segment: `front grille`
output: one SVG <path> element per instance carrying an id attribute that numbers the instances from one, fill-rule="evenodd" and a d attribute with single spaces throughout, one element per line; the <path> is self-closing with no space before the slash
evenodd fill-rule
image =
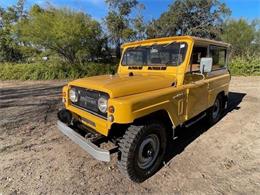
<path id="1" fill-rule="evenodd" d="M 108 94 L 106 94 L 106 93 L 93 90 L 91 90 L 79 87 L 72 86 L 71 88 L 75 88 L 79 95 L 79 99 L 78 102 L 73 103 L 72 101 L 71 104 L 76 107 L 80 108 L 95 115 L 100 116 L 103 118 L 107 118 L 107 113 L 103 113 L 99 111 L 98 106 L 98 99 L 101 97 L 106 97 L 108 100 Z"/>

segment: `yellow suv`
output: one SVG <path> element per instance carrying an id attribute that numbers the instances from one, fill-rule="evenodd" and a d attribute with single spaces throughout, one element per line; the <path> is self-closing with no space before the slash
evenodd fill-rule
<path id="1" fill-rule="evenodd" d="M 79 79 L 68 83 L 63 89 L 63 102 L 65 108 L 58 112 L 58 128 L 73 141 L 78 144 L 91 155 L 95 158 L 102 161 L 110 161 L 111 153 L 118 153 L 118 166 L 132 181 L 142 182 L 156 172 L 164 159 L 167 143 L 173 139 L 176 127 L 184 125 L 189 126 L 205 116 L 210 124 L 218 122 L 227 103 L 230 75 L 227 66 L 227 60 L 230 44 L 189 36 L 178 36 L 140 41 L 128 43 L 122 46 L 122 56 L 116 75 L 105 75 Z M 112 142 L 114 146 L 110 149 L 104 149 L 104 143 Z"/>

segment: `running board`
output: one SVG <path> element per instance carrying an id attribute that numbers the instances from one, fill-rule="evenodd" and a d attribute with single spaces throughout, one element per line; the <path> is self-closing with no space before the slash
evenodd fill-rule
<path id="1" fill-rule="evenodd" d="M 202 119 L 206 116 L 206 113 L 203 114 L 197 118 L 193 120 L 192 121 L 187 123 L 188 124 L 184 124 L 184 127 L 188 128 Z"/>

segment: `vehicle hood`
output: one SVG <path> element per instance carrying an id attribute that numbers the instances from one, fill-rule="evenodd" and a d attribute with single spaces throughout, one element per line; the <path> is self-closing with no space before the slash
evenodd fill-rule
<path id="1" fill-rule="evenodd" d="M 156 75 L 135 75 L 131 76 L 127 75 L 104 75 L 100 76 L 97 76 L 79 79 L 71 82 L 68 84 L 72 86 L 77 86 L 89 89 L 105 92 L 109 94 L 111 98 L 121 97 L 124 96 L 136 94 L 149 91 L 156 90 L 172 86 L 176 82 L 176 78 L 174 76 Z"/>

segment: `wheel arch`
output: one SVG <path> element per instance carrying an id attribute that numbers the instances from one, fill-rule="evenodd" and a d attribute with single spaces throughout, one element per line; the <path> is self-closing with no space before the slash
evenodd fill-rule
<path id="1" fill-rule="evenodd" d="M 224 100 L 225 101 L 227 101 L 228 98 L 226 93 L 225 90 L 222 90 L 220 91 L 216 93 L 215 93 L 214 97 L 212 94 L 211 97 L 209 99 L 209 107 L 212 107 L 213 106 L 215 101 L 217 97 L 221 96 Z"/>
<path id="2" fill-rule="evenodd" d="M 167 126 L 171 127 L 175 126 L 173 121 L 169 113 L 164 109 L 160 109 L 160 110 L 155 111 L 145 116 L 138 118 L 134 120 L 134 123 L 139 123 L 145 120 L 157 120 L 162 122 Z"/>
<path id="3" fill-rule="evenodd" d="M 145 122 L 143 121 L 150 121 L 152 120 L 161 122 L 165 127 L 168 133 L 171 135 L 173 134 L 173 130 L 176 126 L 168 111 L 164 109 L 161 109 L 150 113 L 147 115 L 134 119 L 135 120 L 131 123 L 127 124 L 120 124 L 116 123 L 112 124 L 111 128 L 109 132 L 109 136 L 111 137 L 112 136 L 119 137 L 123 135 L 128 127 L 133 124 L 141 124 Z"/>

